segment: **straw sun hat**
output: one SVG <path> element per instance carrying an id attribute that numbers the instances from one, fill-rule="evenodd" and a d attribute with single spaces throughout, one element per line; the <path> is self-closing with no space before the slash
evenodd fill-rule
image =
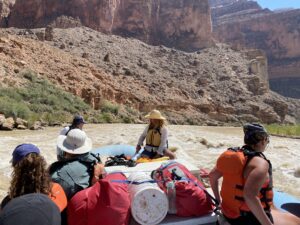
<path id="1" fill-rule="evenodd" d="M 160 111 L 156 110 L 152 110 L 150 113 L 145 116 L 145 118 L 151 119 L 155 119 L 164 120 L 167 119 L 161 115 Z"/>
<path id="2" fill-rule="evenodd" d="M 62 151 L 72 154 L 83 154 L 89 152 L 92 148 L 92 143 L 91 139 L 87 137 L 85 132 L 79 129 L 72 129 L 68 134 L 67 136 L 63 135 L 59 135 L 57 142 L 57 148 L 61 150 Z"/>

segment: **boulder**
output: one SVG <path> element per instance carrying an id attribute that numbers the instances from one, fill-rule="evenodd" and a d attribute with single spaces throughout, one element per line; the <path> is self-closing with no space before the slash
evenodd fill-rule
<path id="1" fill-rule="evenodd" d="M 10 131 L 13 130 L 15 123 L 13 118 L 11 117 L 8 118 L 7 117 L 1 127 L 2 130 L 6 130 Z"/>
<path id="2" fill-rule="evenodd" d="M 5 121 L 5 115 L 1 114 L 0 115 L 0 128 Z"/>
<path id="3" fill-rule="evenodd" d="M 31 127 L 30 126 L 30 130 L 39 130 L 43 129 L 41 121 L 35 121 Z"/>
<path id="4" fill-rule="evenodd" d="M 17 129 L 22 130 L 26 130 L 28 128 L 26 126 L 22 125 L 17 125 Z"/>
<path id="5" fill-rule="evenodd" d="M 20 118 L 18 118 L 15 120 L 15 124 L 17 128 L 19 125 L 22 126 L 27 127 L 28 126 L 28 122 L 27 121 Z"/>
<path id="6" fill-rule="evenodd" d="M 43 32 L 36 32 L 35 35 L 37 36 L 38 40 L 43 41 L 45 40 L 45 33 Z"/>
<path id="7" fill-rule="evenodd" d="M 45 40 L 50 41 L 52 41 L 54 37 L 54 34 L 53 27 L 47 26 L 45 30 Z"/>

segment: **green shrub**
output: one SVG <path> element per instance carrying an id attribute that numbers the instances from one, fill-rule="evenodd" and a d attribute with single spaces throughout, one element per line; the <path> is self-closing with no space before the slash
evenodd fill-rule
<path id="1" fill-rule="evenodd" d="M 39 103 L 35 104 L 30 104 L 29 107 L 32 112 L 39 113 L 47 112 L 50 113 L 54 112 L 54 109 L 50 106 L 44 104 L 40 104 Z"/>
<path id="2" fill-rule="evenodd" d="M 116 115 L 118 115 L 119 111 L 119 105 L 115 104 L 112 103 L 106 100 L 102 102 L 100 107 L 102 112 L 105 113 L 110 113 Z"/>
<path id="3" fill-rule="evenodd" d="M 30 113 L 29 117 L 27 118 L 28 126 L 29 127 L 31 127 L 34 123 L 36 121 L 41 119 L 41 115 L 37 113 Z"/>
<path id="4" fill-rule="evenodd" d="M 186 123 L 190 125 L 195 125 L 198 123 L 194 121 L 195 120 L 191 118 L 186 118 Z"/>
<path id="5" fill-rule="evenodd" d="M 47 124 L 51 125 L 55 125 L 55 124 L 64 122 L 68 120 L 71 116 L 69 113 L 62 111 L 56 111 L 58 112 L 50 113 L 44 113 L 41 118 L 43 121 L 47 122 Z"/>
<path id="6" fill-rule="evenodd" d="M 125 106 L 125 110 L 130 114 L 133 115 L 137 115 L 138 114 L 136 110 L 128 106 Z"/>
<path id="7" fill-rule="evenodd" d="M 279 135 L 294 136 L 300 136 L 300 125 L 286 125 L 273 124 L 269 125 L 266 125 L 266 127 L 267 131 L 271 134 Z"/>
<path id="8" fill-rule="evenodd" d="M 22 96 L 17 92 L 16 92 L 14 88 L 2 88 L 4 87 L 0 88 L 0 97 L 7 97 L 11 99 L 13 99 L 17 101 L 21 101 L 22 100 Z"/>
<path id="9" fill-rule="evenodd" d="M 34 120 L 43 119 L 49 123 L 64 122 L 69 117 L 76 113 L 80 113 L 91 110 L 91 107 L 78 97 L 74 96 L 70 93 L 66 92 L 60 88 L 55 86 L 47 80 L 42 78 L 38 78 L 32 71 L 26 71 L 21 74 L 29 81 L 23 88 L 7 87 L 9 88 L 0 87 L 0 112 L 4 113 L 6 117 L 15 116 L 25 119 L 29 119 L 32 124 Z"/>
<path id="10" fill-rule="evenodd" d="M 22 102 L 17 102 L 12 99 L 8 97 L 0 97 L 0 112 L 4 114 L 7 117 L 18 117 L 26 119 L 28 118 L 31 112 L 30 111 L 30 110 L 26 104 Z"/>
<path id="11" fill-rule="evenodd" d="M 100 106 L 100 110 L 95 111 L 86 103 L 80 98 L 69 93 L 54 85 L 46 79 L 38 77 L 33 71 L 25 71 L 20 73 L 26 80 L 27 83 L 21 88 L 11 87 L 8 88 L 0 87 L 0 112 L 4 113 L 6 117 L 11 116 L 16 116 L 27 120 L 30 127 L 36 120 L 42 120 L 51 125 L 64 122 L 70 122 L 70 118 L 75 114 L 84 114 L 89 115 L 88 121 L 96 123 L 111 123 L 116 122 L 133 123 L 135 118 L 139 115 L 138 111 L 128 106 L 124 107 L 106 100 L 103 101 Z"/>
<path id="12" fill-rule="evenodd" d="M 101 119 L 100 120 L 101 123 L 112 123 L 113 122 L 113 118 L 111 114 L 109 113 L 102 113 L 100 116 Z"/>
<path id="13" fill-rule="evenodd" d="M 21 74 L 23 77 L 30 81 L 34 82 L 36 80 L 36 76 L 34 72 L 30 70 L 26 70 L 25 72 L 24 70 Z"/>
<path id="14" fill-rule="evenodd" d="M 123 123 L 133 123 L 134 121 L 131 117 L 127 116 L 122 116 L 121 118 Z"/>
<path id="15" fill-rule="evenodd" d="M 115 122 L 114 116 L 112 114 L 108 113 L 103 113 L 100 111 L 95 111 L 92 113 L 93 114 L 89 116 L 88 121 L 94 123 L 111 123 Z"/>

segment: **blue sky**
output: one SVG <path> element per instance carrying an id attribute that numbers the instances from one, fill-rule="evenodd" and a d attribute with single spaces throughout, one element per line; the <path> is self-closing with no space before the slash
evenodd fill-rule
<path id="1" fill-rule="evenodd" d="M 300 8 L 300 0 L 255 0 L 264 8 L 268 8 L 272 10 L 274 9 L 285 8 Z"/>

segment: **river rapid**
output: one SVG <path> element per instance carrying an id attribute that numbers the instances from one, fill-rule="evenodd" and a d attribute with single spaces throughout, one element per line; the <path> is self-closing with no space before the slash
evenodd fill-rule
<path id="1" fill-rule="evenodd" d="M 176 153 L 178 158 L 183 158 L 194 164 L 200 168 L 205 168 L 212 169 L 218 156 L 228 147 L 242 146 L 243 142 L 243 134 L 241 128 L 227 127 L 210 127 L 196 126 L 168 125 L 169 133 L 169 146 L 177 149 Z M 53 127 L 38 131 L 21 131 L 17 130 L 10 132 L 0 131 L 0 201 L 7 193 L 12 169 L 9 163 L 13 149 L 18 145 L 22 143 L 32 143 L 38 146 L 49 165 L 56 160 L 56 141 L 58 134 L 62 127 Z M 300 172 L 300 140 L 271 136 L 269 147 L 265 153 L 271 161 L 273 165 L 274 183 L 275 188 L 286 192 L 300 198 L 300 177 L 297 177 L 295 171 Z M 146 125 L 144 124 L 111 124 L 89 125 L 84 125 L 84 130 L 93 142 L 93 149 L 105 145 L 118 144 L 123 144 L 136 145 L 139 137 Z"/>

